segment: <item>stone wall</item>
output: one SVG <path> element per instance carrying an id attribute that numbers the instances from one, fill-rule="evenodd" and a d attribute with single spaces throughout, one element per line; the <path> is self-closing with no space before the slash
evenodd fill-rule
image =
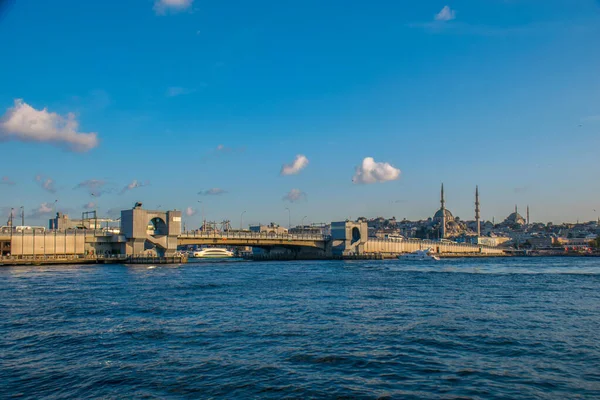
<path id="1" fill-rule="evenodd" d="M 16 234 L 12 236 L 11 243 L 11 256 L 17 256 L 23 255 L 27 256 L 58 255 L 82 255 L 86 253 L 85 234 L 81 233 L 79 234 L 75 231 L 71 233 L 60 232 L 54 233 L 54 232 L 34 234 Z"/>
<path id="2" fill-rule="evenodd" d="M 494 255 L 504 255 L 503 249 L 479 245 L 456 243 L 447 243 L 422 240 L 400 240 L 377 239 L 369 238 L 364 247 L 364 254 L 368 254 L 372 253 L 377 254 L 381 253 L 386 254 L 398 254 L 414 252 L 413 251 L 430 249 L 431 252 L 437 254 L 471 254 Z"/>

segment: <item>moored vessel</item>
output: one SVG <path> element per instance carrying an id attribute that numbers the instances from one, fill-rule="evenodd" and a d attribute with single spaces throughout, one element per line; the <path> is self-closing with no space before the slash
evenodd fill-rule
<path id="1" fill-rule="evenodd" d="M 427 260 L 439 261 L 440 259 L 439 257 L 430 253 L 431 249 L 429 247 L 428 249 L 422 250 L 418 250 L 414 252 L 400 255 L 397 257 L 402 260 L 418 260 L 422 261 Z"/>
<path id="2" fill-rule="evenodd" d="M 234 256 L 233 252 L 223 248 L 204 248 L 204 249 L 192 251 L 188 254 L 190 258 L 230 258 Z"/>

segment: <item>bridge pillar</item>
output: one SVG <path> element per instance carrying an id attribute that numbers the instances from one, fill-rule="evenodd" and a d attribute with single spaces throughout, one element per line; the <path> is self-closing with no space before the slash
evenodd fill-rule
<path id="1" fill-rule="evenodd" d="M 181 211 L 176 210 L 163 212 L 159 211 L 144 210 L 141 203 L 136 203 L 135 208 L 121 211 L 121 234 L 126 237 L 125 252 L 126 255 L 144 255 L 155 250 L 158 256 L 173 256 L 177 250 L 178 236 L 181 232 Z"/>
<path id="2" fill-rule="evenodd" d="M 345 221 L 343 222 L 332 222 L 331 227 L 331 237 L 332 241 L 331 246 L 331 251 L 334 256 L 351 255 L 359 255 L 364 253 L 365 244 L 368 239 L 368 229 L 367 222 L 363 221 L 359 221 L 355 222 L 351 221 Z"/>

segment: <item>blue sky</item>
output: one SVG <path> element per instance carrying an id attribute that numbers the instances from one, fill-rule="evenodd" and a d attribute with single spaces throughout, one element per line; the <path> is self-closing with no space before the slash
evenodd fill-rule
<path id="1" fill-rule="evenodd" d="M 273 222 L 287 224 L 289 206 L 293 222 L 321 222 L 366 216 L 428 218 L 439 206 L 439 184 L 444 181 L 448 208 L 464 219 L 472 219 L 474 185 L 480 185 L 483 218 L 501 220 L 518 204 L 523 211 L 529 203 L 534 221 L 592 220 L 600 216 L 600 156 L 600 2 L 593 0 L 556 0 L 356 1 L 250 2 L 171 0 L 126 1 L 53 1 L 11 2 L 0 18 L 3 61 L 0 65 L 0 152 L 0 207 L 3 224 L 11 207 L 25 206 L 28 221 L 45 222 L 55 207 L 78 217 L 86 204 L 103 214 L 131 206 L 141 200 L 147 208 L 189 209 L 188 226 L 199 225 L 203 213 L 208 219 L 230 219 L 236 227 L 244 210 L 244 223 Z M 286 163 L 292 173 L 281 174 Z M 293 165 L 299 154 L 307 158 Z M 366 166 L 357 176 L 356 167 Z"/>

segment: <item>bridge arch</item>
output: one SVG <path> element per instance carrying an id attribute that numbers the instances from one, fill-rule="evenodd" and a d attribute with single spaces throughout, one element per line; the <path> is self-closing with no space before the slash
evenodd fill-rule
<path id="1" fill-rule="evenodd" d="M 166 223 L 163 218 L 157 217 L 155 217 L 151 219 L 149 223 L 152 227 L 152 236 L 161 236 L 168 235 L 168 227 Z"/>
<path id="2" fill-rule="evenodd" d="M 351 235 L 352 239 L 351 240 L 351 244 L 353 244 L 360 241 L 361 240 L 361 236 L 360 229 L 357 227 L 353 227 L 351 231 Z"/>

